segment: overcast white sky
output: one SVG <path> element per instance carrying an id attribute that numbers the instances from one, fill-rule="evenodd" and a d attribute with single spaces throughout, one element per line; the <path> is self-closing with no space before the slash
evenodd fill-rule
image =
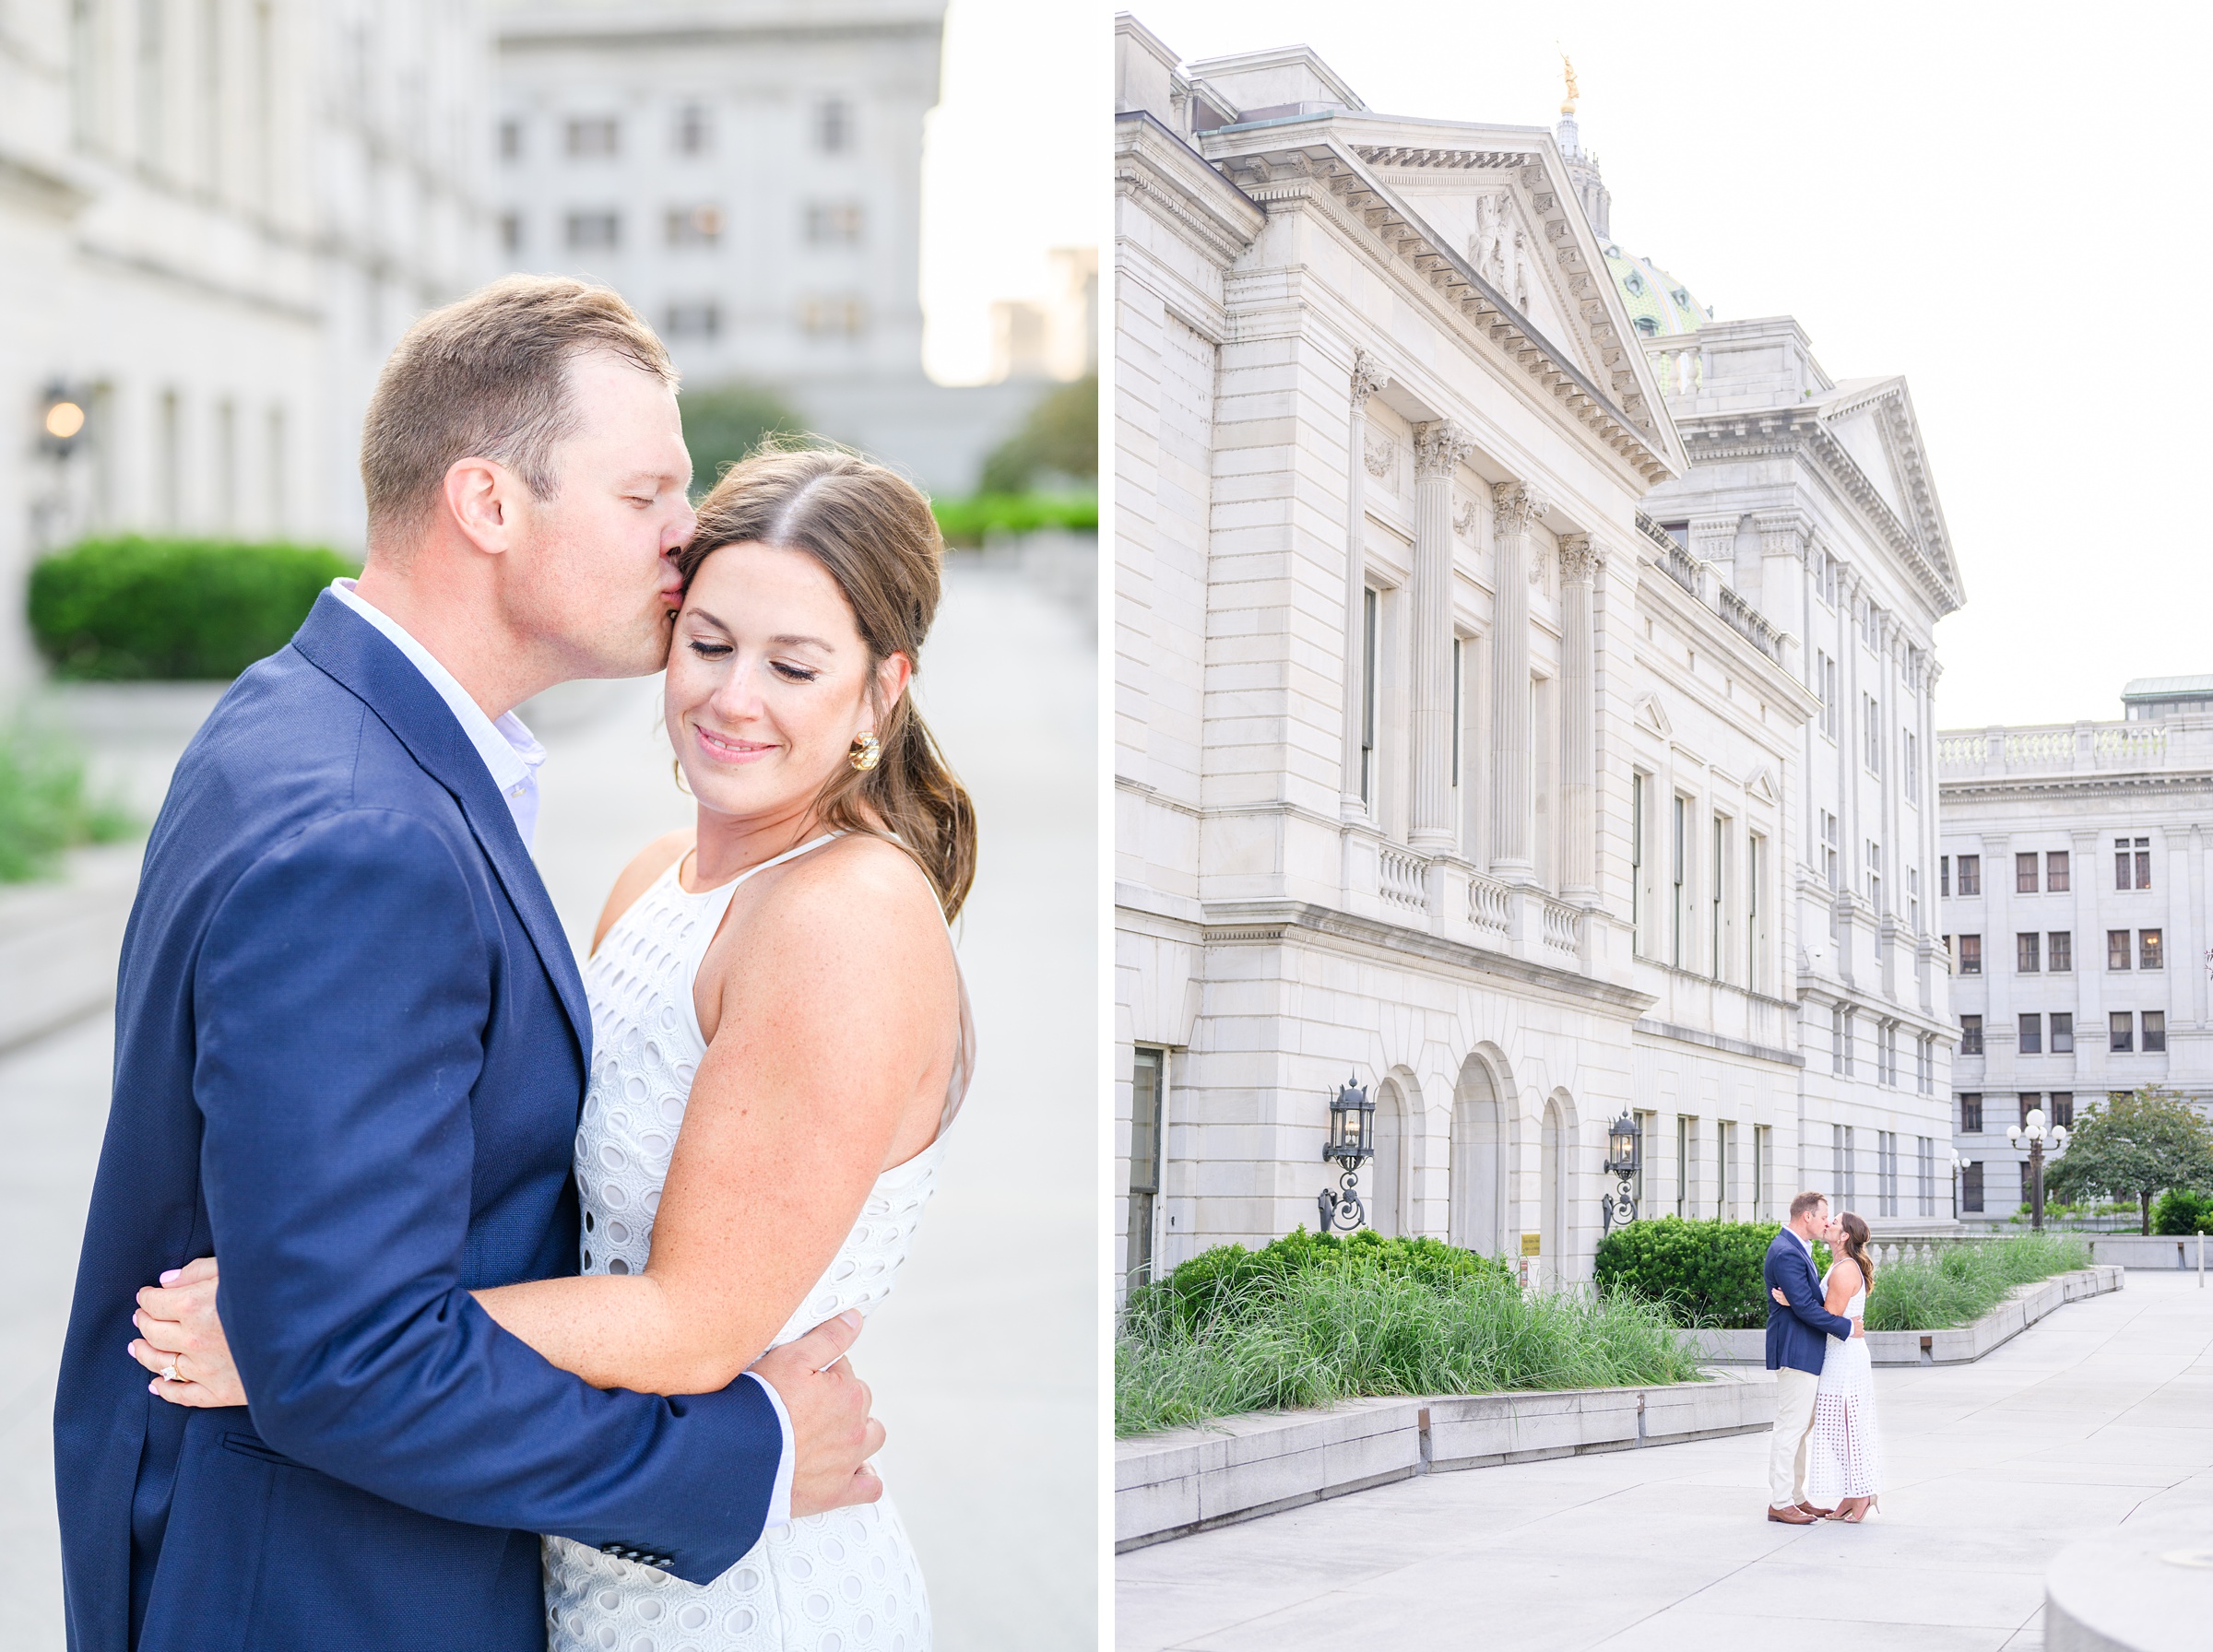
<path id="1" fill-rule="evenodd" d="M 1832 378 L 1906 374 L 1968 593 L 1968 606 L 1937 628 L 1941 726 L 2118 717 L 2121 685 L 2135 676 L 2213 672 L 2213 557 L 2207 556 L 2205 396 L 2189 376 L 2204 349 L 2209 150 L 2200 77 L 2211 30 L 2202 6 L 1886 4 L 1825 8 L 1710 0 L 1688 10 L 1613 4 L 1473 6 L 1414 0 L 1378 11 L 1305 0 L 1142 0 L 1128 8 L 1186 59 L 1306 41 L 1378 112 L 1550 126 L 1560 101 L 1559 49 L 1573 55 L 1582 94 L 1578 119 L 1612 192 L 1615 237 L 1672 273 L 1722 318 L 1794 314 Z"/>
<path id="2" fill-rule="evenodd" d="M 978 383 L 989 369 L 989 305 L 995 299 L 1035 297 L 1044 289 L 1049 248 L 1097 244 L 1108 183 L 1112 11 L 1095 0 L 951 0 L 946 18 L 941 104 L 927 119 L 923 166 L 921 292 L 925 314 L 924 365 L 944 383 Z"/>

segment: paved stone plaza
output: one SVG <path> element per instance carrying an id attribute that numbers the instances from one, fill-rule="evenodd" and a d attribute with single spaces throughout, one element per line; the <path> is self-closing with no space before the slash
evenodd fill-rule
<path id="1" fill-rule="evenodd" d="M 922 1555 L 942 1646 L 965 1648 L 1090 1647 L 1096 1638 L 1096 1298 L 1085 1288 L 1095 1261 L 1095 660 L 1091 617 L 1000 568 L 958 568 L 925 662 L 923 704 L 950 757 L 976 796 L 982 832 L 981 875 L 958 934 L 981 1039 L 977 1076 L 900 1292 L 872 1321 L 855 1356 L 893 1437 L 882 1463 Z M 0 1060 L 0 1192 L 18 1234 L 17 1267 L 0 1277 L 0 1644 L 15 1652 L 59 1652 L 63 1645 L 49 1446 L 53 1374 L 105 1112 L 112 1032 L 102 1014 Z M 550 749 L 539 859 L 571 936 L 586 942 L 605 891 L 627 855 L 690 813 L 672 784 L 653 689 L 633 683 L 579 692 L 540 719 Z"/>
<path id="2" fill-rule="evenodd" d="M 1431 1477 L 1135 1552 L 1118 1561 L 1118 1644 L 1128 1652 L 1292 1652 L 1344 1646 L 1480 1646 L 1531 1652 L 1634 1647 L 1642 1652 L 1819 1644 L 1914 1652 L 2040 1652 L 2044 1566 L 2065 1543 L 2146 1513 L 2199 1509 L 2213 1531 L 2213 1292 L 2191 1276 L 2136 1271 L 2122 1292 L 2069 1306 L 1972 1366 L 1876 1371 L 1886 1457 L 1883 1508 L 1864 1527 L 1785 1528 L 1764 1521 L 1766 1434 Z"/>

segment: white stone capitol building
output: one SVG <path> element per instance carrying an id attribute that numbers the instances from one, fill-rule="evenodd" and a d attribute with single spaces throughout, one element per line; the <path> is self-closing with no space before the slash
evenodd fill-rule
<path id="1" fill-rule="evenodd" d="M 1541 1275 L 1581 1280 L 1601 1233 L 1605 1127 L 1627 1109 L 1643 1124 L 1642 1213 L 1753 1219 L 1811 1182 L 1893 1232 L 1952 1221 L 1949 986 L 1935 924 L 1931 629 L 1964 595 L 1903 380 L 1831 381 L 1793 321 L 1713 322 L 1679 283 L 1610 241 L 1607 193 L 1569 118 L 1556 131 L 1377 115 L 1306 47 L 1184 65 L 1127 15 L 1117 24 L 1117 967 L 1120 1222 L 1125 1273 L 1158 1270 L 1225 1240 L 1256 1244 L 1315 1220 L 1329 1093 L 1352 1075 L 1377 1096 L 1377 1156 L 1361 1175 L 1375 1226 L 1500 1254 L 1536 1245 Z"/>

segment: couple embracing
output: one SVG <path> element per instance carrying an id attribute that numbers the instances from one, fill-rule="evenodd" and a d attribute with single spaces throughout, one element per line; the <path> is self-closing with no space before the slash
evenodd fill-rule
<path id="1" fill-rule="evenodd" d="M 151 836 L 122 962 L 112 1095 L 55 1403 L 55 1457 L 72 1652 L 254 1648 L 428 1652 L 926 1648 L 931 1630 L 916 1556 L 870 1462 L 884 1437 L 846 1353 L 905 1257 L 970 1071 L 974 1040 L 948 930 L 975 873 L 975 817 L 906 692 L 939 597 L 942 545 L 926 501 L 899 477 L 840 452 L 765 452 L 729 470 L 693 512 L 672 367 L 658 340 L 613 292 L 571 281 L 510 277 L 419 322 L 382 372 L 363 429 L 369 549 L 362 574 L 321 595 L 291 643 L 240 678 L 185 752 Z M 530 857 L 543 753 L 513 708 L 559 681 L 665 670 L 664 721 L 697 823 L 644 847 L 616 881 L 580 971 Z"/>
<path id="2" fill-rule="evenodd" d="M 1792 1199 L 1789 1221 L 1770 1244 L 1762 1270 L 1771 1301 L 1767 1326 L 1767 1367 L 1777 1372 L 1777 1411 L 1770 1448 L 1770 1522 L 1804 1525 L 1828 1519 L 1859 1524 L 1876 1501 L 1880 1480 L 1871 1364 L 1864 1327 L 1866 1298 L 1876 1269 L 1866 1248 L 1870 1232 L 1864 1219 L 1849 1210 L 1832 1221 L 1825 1195 L 1808 1190 Z M 1827 1244 L 1834 1260 L 1826 1275 L 1816 1274 L 1811 1249 L 1817 1240 Z"/>

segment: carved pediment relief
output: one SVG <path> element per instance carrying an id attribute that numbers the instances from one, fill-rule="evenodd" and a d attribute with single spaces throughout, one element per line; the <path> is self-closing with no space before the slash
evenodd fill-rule
<path id="1" fill-rule="evenodd" d="M 1638 698 L 1634 704 L 1632 721 L 1637 726 L 1665 739 L 1672 738 L 1672 723 L 1668 718 L 1657 694 L 1648 691 Z"/>
<path id="2" fill-rule="evenodd" d="M 1745 791 L 1747 797 L 1770 804 L 1777 802 L 1779 796 L 1778 790 L 1769 769 L 1764 765 L 1756 771 L 1745 785 Z"/>

